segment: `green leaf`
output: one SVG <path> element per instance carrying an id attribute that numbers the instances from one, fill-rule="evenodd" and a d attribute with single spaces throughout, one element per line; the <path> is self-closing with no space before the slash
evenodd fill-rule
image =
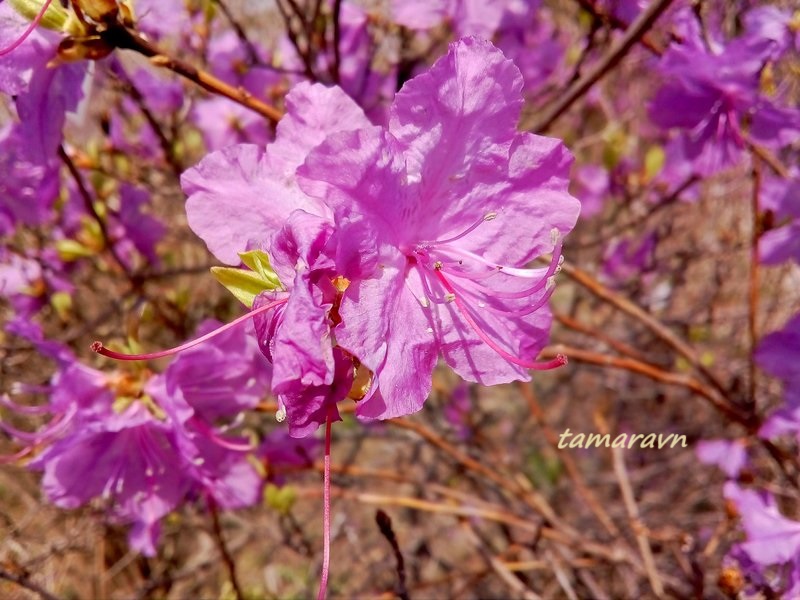
<path id="1" fill-rule="evenodd" d="M 660 146 L 652 146 L 646 152 L 644 161 L 646 181 L 650 181 L 661 171 L 664 166 L 666 157 L 664 149 Z"/>
<path id="2" fill-rule="evenodd" d="M 67 321 L 69 317 L 72 307 L 72 297 L 69 293 L 61 291 L 53 293 L 50 298 L 50 303 L 57 314 L 62 321 Z"/>
<path id="3" fill-rule="evenodd" d="M 265 280 L 259 273 L 243 269 L 227 267 L 212 267 L 211 271 L 215 278 L 224 286 L 241 302 L 249 308 L 252 308 L 255 298 L 262 292 L 276 289 L 281 286 L 275 284 L 271 281 Z"/>
<path id="4" fill-rule="evenodd" d="M 252 250 L 245 252 L 240 252 L 239 255 L 243 263 L 253 271 L 259 274 L 263 281 L 272 283 L 274 287 L 272 289 L 282 287 L 277 275 L 272 268 L 267 254 L 260 250 Z"/>
<path id="5" fill-rule="evenodd" d="M 293 487 L 288 485 L 279 487 L 269 482 L 264 489 L 263 496 L 265 504 L 269 507 L 281 514 L 289 514 L 297 498 L 297 494 Z"/>
<path id="6" fill-rule="evenodd" d="M 79 242 L 71 239 L 61 239 L 56 242 L 55 246 L 60 259 L 65 262 L 71 262 L 83 258 L 93 257 L 96 253 Z"/>

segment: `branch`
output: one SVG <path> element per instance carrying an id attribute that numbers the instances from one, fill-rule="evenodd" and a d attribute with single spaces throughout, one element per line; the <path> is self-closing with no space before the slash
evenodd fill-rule
<path id="1" fill-rule="evenodd" d="M 228 572 L 229 578 L 237 600 L 244 600 L 244 596 L 238 581 L 235 562 L 230 553 L 225 542 L 220 521 L 218 509 L 215 500 L 208 494 L 207 503 L 212 522 L 213 535 L 217 543 L 224 564 Z"/>
<path id="2" fill-rule="evenodd" d="M 673 0 L 655 0 L 639 16 L 626 31 L 625 33 L 609 51 L 589 72 L 569 88 L 558 102 L 540 118 L 539 122 L 534 124 L 531 130 L 540 133 L 546 132 L 550 126 L 598 81 L 615 67 L 628 52 L 653 25 L 658 18 L 670 5 Z"/>
<path id="3" fill-rule="evenodd" d="M 30 578 L 25 574 L 17 574 L 9 572 L 4 568 L 0 566 L 0 578 L 14 583 L 37 594 L 44 600 L 60 600 L 57 596 L 53 595 L 42 587 L 30 580 Z"/>
<path id="4" fill-rule="evenodd" d="M 137 33 L 125 27 L 117 25 L 109 28 L 100 34 L 105 42 L 115 48 L 132 50 L 149 58 L 152 64 L 172 71 L 193 82 L 209 92 L 226 97 L 267 118 L 276 124 L 282 116 L 282 112 L 273 106 L 258 99 L 242 87 L 237 88 L 226 83 L 207 72 L 177 58 L 169 56 Z"/>
<path id="5" fill-rule="evenodd" d="M 565 262 L 561 267 L 569 277 L 587 289 L 593 294 L 599 298 L 606 301 L 643 324 L 660 339 L 666 343 L 685 359 L 701 374 L 709 381 L 722 398 L 716 398 L 715 403 L 721 406 L 730 402 L 728 398 L 728 391 L 716 375 L 704 365 L 691 347 L 646 311 L 628 299 L 605 286 L 594 278 L 588 273 Z M 732 406 L 728 406 L 728 412 L 739 412 Z M 749 426 L 755 426 L 754 422 Z"/>

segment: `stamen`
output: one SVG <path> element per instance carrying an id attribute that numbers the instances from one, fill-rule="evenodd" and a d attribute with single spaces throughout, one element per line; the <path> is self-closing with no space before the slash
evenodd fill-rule
<path id="1" fill-rule="evenodd" d="M 246 314 L 200 337 L 173 348 L 156 352 L 143 354 L 129 354 L 117 352 L 107 348 L 99 341 L 93 342 L 91 346 L 92 351 L 115 360 L 136 361 L 150 360 L 173 355 L 193 347 L 214 337 L 245 322 L 250 318 L 266 312 L 276 307 L 284 304 L 288 302 L 288 297 L 265 305 L 253 310 Z"/>
<path id="2" fill-rule="evenodd" d="M 491 262 L 472 252 L 464 249 L 459 248 L 457 249 L 442 249 L 443 252 L 451 251 L 467 257 L 490 268 L 495 272 L 501 272 L 510 275 L 522 278 L 534 279 L 539 277 L 539 270 L 537 269 L 512 267 Z M 554 260 L 556 255 L 560 255 L 562 245 L 558 242 L 553 250 L 553 254 Z"/>
<path id="3" fill-rule="evenodd" d="M 191 421 L 192 424 L 210 439 L 219 446 L 228 450 L 240 452 L 250 452 L 256 448 L 251 442 L 243 442 L 227 438 L 221 436 L 210 426 L 200 418 L 195 417 Z"/>
<path id="4" fill-rule="evenodd" d="M 479 227 L 482 223 L 494 220 L 497 216 L 497 212 L 492 211 L 492 212 L 487 213 L 479 220 L 462 232 L 456 235 L 446 239 L 426 242 L 423 242 L 418 245 L 427 246 L 432 246 L 441 245 L 456 241 L 464 237 Z"/>
<path id="5" fill-rule="evenodd" d="M 0 49 L 0 57 L 4 56 L 10 53 L 20 46 L 30 35 L 34 31 L 41 21 L 53 0 L 46 0 L 39 12 L 20 37 L 7 48 Z"/>
<path id="6" fill-rule="evenodd" d="M 0 420 L 0 428 L 10 436 L 33 445 L 45 442 L 50 438 L 62 433 L 71 422 L 78 411 L 77 405 L 73 402 L 65 412 L 56 416 L 42 429 L 34 433 L 25 432 L 14 427 Z"/>
<path id="7" fill-rule="evenodd" d="M 550 370 L 567 364 L 567 357 L 562 354 L 558 354 L 555 359 L 546 362 L 532 361 L 526 361 L 516 357 L 503 349 L 484 332 L 469 313 L 467 308 L 463 303 L 460 298 L 455 297 L 454 302 L 462 316 L 482 341 L 498 354 L 513 364 L 526 368 L 536 370 Z M 436 275 L 448 292 L 453 293 L 453 288 L 441 271 L 435 271 Z"/>
<path id="8" fill-rule="evenodd" d="M 547 270 L 543 276 L 540 275 L 542 269 L 536 270 L 528 270 L 531 272 L 536 272 L 536 276 L 540 277 L 539 281 L 529 288 L 516 292 L 506 292 L 487 288 L 481 284 L 475 283 L 474 285 L 480 288 L 486 294 L 497 298 L 512 299 L 521 299 L 529 296 L 545 288 L 546 289 L 551 278 L 560 271 L 560 266 L 563 262 L 563 255 L 561 255 L 561 243 L 558 243 L 553 251 L 553 257 Z M 453 271 L 454 272 L 447 271 L 453 276 L 474 281 L 479 278 Z M 513 276 L 514 274 L 504 270 L 496 273 L 505 273 Z"/>
<path id="9" fill-rule="evenodd" d="M 547 280 L 545 287 L 545 293 L 530 305 L 512 309 L 506 308 L 498 308 L 481 300 L 477 302 L 479 308 L 485 308 L 492 312 L 502 315 L 511 315 L 519 317 L 525 316 L 533 312 L 546 305 L 554 291 L 555 285 L 554 277 L 550 276 Z M 455 281 L 450 281 L 451 286 L 457 291 L 475 295 L 473 291 Z M 490 295 L 493 293 L 489 290 L 481 291 Z"/>
<path id="10" fill-rule="evenodd" d="M 13 463 L 24 457 L 32 452 L 34 448 L 33 446 L 26 446 L 19 451 L 11 455 L 0 455 L 0 465 Z"/>
<path id="11" fill-rule="evenodd" d="M 20 405 L 11 400 L 9 396 L 4 394 L 0 396 L 0 404 L 20 414 L 33 415 L 41 415 L 51 412 L 50 407 L 46 405 Z M 12 389 L 14 389 L 14 385 L 12 385 Z"/>

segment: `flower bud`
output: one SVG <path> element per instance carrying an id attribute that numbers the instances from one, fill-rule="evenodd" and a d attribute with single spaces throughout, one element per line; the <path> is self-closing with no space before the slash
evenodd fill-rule
<path id="1" fill-rule="evenodd" d="M 61 32 L 73 35 L 82 35 L 84 33 L 84 27 L 78 20 L 73 13 L 67 10 L 57 1 L 52 1 L 39 22 L 39 26 L 47 29 Z M 37 17 L 43 6 L 44 0 L 9 0 L 9 2 L 16 12 L 29 21 L 33 21 Z"/>

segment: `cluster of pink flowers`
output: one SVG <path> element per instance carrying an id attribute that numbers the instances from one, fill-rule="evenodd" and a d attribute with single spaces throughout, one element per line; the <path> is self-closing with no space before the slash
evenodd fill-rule
<path id="1" fill-rule="evenodd" d="M 406 83 L 391 103 L 396 72 L 373 73 L 369 67 L 369 38 L 363 10 L 345 2 L 341 15 L 343 57 L 321 53 L 310 64 L 284 39 L 282 68 L 329 77 L 336 86 L 296 81 L 285 99 L 286 113 L 274 134 L 265 122 L 239 106 L 216 99 L 194 102 L 189 113 L 212 152 L 181 176 L 189 224 L 218 259 L 264 285 L 244 301 L 253 312 L 254 329 L 228 331 L 182 353 L 160 375 L 143 368 L 109 374 L 83 366 L 65 346 L 43 340 L 24 301 L 29 282 L 41 276 L 41 259 L 10 256 L 3 282 L 20 315 L 7 330 L 25 338 L 58 363 L 50 385 L 15 391 L 47 393 L 49 404 L 33 409 L 4 395 L 3 403 L 13 411 L 52 415 L 47 426 L 33 434 L 3 423 L 6 433 L 24 444 L 17 456 L 35 455 L 29 466 L 43 471 L 44 492 L 55 504 L 69 509 L 103 497 L 115 521 L 132 524 L 131 545 L 152 555 L 162 518 L 188 498 L 207 498 L 225 509 L 252 504 L 260 498 L 260 476 L 246 458 L 256 449 L 251 440 L 231 435 L 244 414 L 270 391 L 278 400 L 278 416 L 293 437 L 305 437 L 336 416 L 338 403 L 349 398 L 357 403 L 356 415 L 364 420 L 393 418 L 419 411 L 430 393 L 433 370 L 440 357 L 467 381 L 488 385 L 530 379 L 529 370 L 553 368 L 567 362 L 563 355 L 544 363 L 535 360 L 548 338 L 551 320 L 548 304 L 560 266 L 562 241 L 578 218 L 579 202 L 567 192 L 571 155 L 559 140 L 516 131 L 526 85 L 518 68 L 487 40 L 465 37 L 432 67 Z M 66 114 L 76 108 L 86 88 L 86 63 L 48 63 L 60 50 L 58 33 L 35 30 L 20 49 L 0 58 L 3 91 L 14 94 L 19 120 L 3 138 L 24 156 L 13 158 L 13 178 L 4 184 L 32 195 L 30 205 L 7 204 L 4 229 L 49 222 L 59 187 L 58 156 Z M 178 112 L 186 104 L 180 87 L 143 69 L 132 69 L 112 55 L 91 78 L 136 91 L 120 106 L 134 121 L 109 113 L 106 127 L 114 147 L 142 158 L 155 152 L 170 160 L 151 115 Z M 155 246 L 165 231 L 159 221 L 140 210 L 149 199 L 141 189 L 121 184 L 119 208 L 106 216 L 107 232 L 123 267 L 135 268 L 134 255 L 157 265 Z M 285 76 L 263 67 L 270 54 L 255 43 L 246 48 L 230 33 L 213 37 L 207 58 L 223 81 L 264 96 L 286 81 Z M 85 192 L 75 180 L 55 225 L 66 239 L 78 235 L 84 223 Z M 2 45 L 21 33 L 25 21 L 7 13 Z M 165 35 L 149 8 L 140 27 L 157 39 Z M 267 442 L 259 453 L 271 462 L 297 460 L 297 456 L 270 458 L 276 444 Z M 36 152 L 13 141 L 24 132 L 37 140 Z M 219 121 L 220 103 L 233 111 Z M 500 10 L 496 27 L 511 18 Z"/>
<path id="2" fill-rule="evenodd" d="M 131 545 L 145 554 L 155 554 L 161 520 L 183 503 L 201 499 L 227 509 L 256 504 L 268 474 L 255 466 L 307 463 L 317 449 L 312 436 L 351 402 L 360 421 L 396 418 L 420 411 L 431 392 L 435 366 L 442 361 L 466 382 L 487 385 L 530 380 L 530 372 L 564 365 L 565 356 L 538 362 L 551 330 L 550 300 L 563 259 L 562 244 L 579 217 L 603 216 L 614 198 L 623 209 L 653 201 L 701 200 L 698 182 L 751 162 L 754 172 L 771 162 L 754 180 L 758 258 L 766 267 L 800 260 L 800 176 L 794 167 L 800 135 L 797 89 L 774 75 L 791 70 L 800 50 L 800 13 L 773 6 L 743 10 L 735 27 L 723 26 L 716 3 L 704 13 L 678 1 L 659 18 L 665 32 L 642 58 L 654 79 L 638 115 L 627 94 L 586 93 L 588 122 L 603 114 L 603 159 L 576 169 L 576 198 L 568 192 L 572 156 L 562 141 L 518 130 L 524 102 L 537 108 L 582 77 L 597 57 L 599 30 L 637 20 L 646 3 L 639 0 L 586 2 L 591 32 L 579 43 L 566 39 L 551 10 L 537 0 L 390 0 L 379 17 L 354 0 L 317 2 L 315 15 L 284 15 L 286 30 L 272 40 L 249 38 L 237 22 L 159 0 L 104 2 L 17 0 L 0 3 L 0 86 L 11 118 L 0 126 L 0 289 L 13 314 L 4 328 L 56 363 L 55 373 L 45 386 L 17 385 L 0 402 L 15 418 L 50 416 L 36 433 L 0 420 L 0 428 L 21 447 L 12 457 L 43 473 L 43 491 L 54 504 L 69 509 L 100 499 L 114 522 L 131 525 Z M 65 345 L 44 338 L 36 320 L 47 306 L 58 312 L 75 288 L 73 275 L 101 254 L 136 289 L 161 264 L 167 228 L 155 214 L 148 177 L 109 177 L 90 153 L 116 155 L 131 172 L 138 161 L 157 166 L 183 187 L 188 225 L 226 267 L 214 267 L 218 277 L 250 311 L 232 327 L 207 323 L 160 374 L 142 366 L 108 372 L 86 367 Z M 732 549 L 728 559 L 743 567 L 752 583 L 791 595 L 800 594 L 800 524 L 781 516 L 771 495 L 743 488 L 735 481 L 749 460 L 745 444 L 715 440 L 699 446 L 700 460 L 720 466 L 729 479 L 724 496 L 738 506 L 746 539 Z M 769 413 L 757 435 L 768 440 L 800 434 L 800 356 L 800 316 L 762 339 L 752 360 L 784 385 L 783 402 Z M 599 272 L 613 286 L 648 286 L 658 278 L 661 231 L 631 228 L 604 241 Z M 151 51 L 147 61 L 127 61 L 123 33 L 149 43 L 191 48 L 225 94 L 204 96 L 156 66 L 171 62 Z M 87 113 L 98 92 L 123 91 L 98 108 L 102 144 L 70 149 L 64 133 L 70 118 Z M 280 428 L 268 436 L 244 427 L 247 416 L 269 394 L 275 397 Z M 468 439 L 469 389 L 462 385 L 445 412 L 461 439 Z M 286 112 L 276 126 L 241 98 L 274 104 Z M 35 226 L 47 231 L 46 240 L 29 249 L 20 233 Z M 645 127 L 624 133 L 628 113 L 642 116 Z M 622 146 L 654 149 L 641 157 L 614 147 L 617 132 Z M 188 169 L 191 144 L 207 155 Z M 36 393 L 47 396 L 44 405 L 25 404 Z M 142 360 L 177 353 L 167 351 L 133 357 Z M 98 344 L 95 349 L 111 357 L 125 357 Z"/>

